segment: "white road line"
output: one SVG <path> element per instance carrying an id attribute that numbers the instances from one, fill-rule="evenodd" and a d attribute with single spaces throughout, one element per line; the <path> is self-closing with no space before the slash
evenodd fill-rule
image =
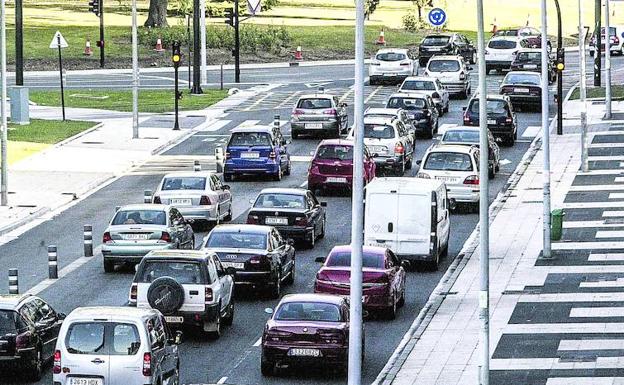
<path id="1" fill-rule="evenodd" d="M 309 162 L 311 161 L 313 157 L 311 156 L 301 156 L 295 155 L 290 157 L 291 161 L 296 162 Z"/>
<path id="2" fill-rule="evenodd" d="M 624 227 L 624 223 L 607 223 L 603 220 L 596 221 L 563 221 L 563 228 L 591 228 L 600 227 L 604 228 L 615 227 Z"/>
<path id="3" fill-rule="evenodd" d="M 538 135 L 541 131 L 541 126 L 528 126 L 525 130 L 522 135 L 522 137 L 529 138 L 533 138 Z"/>
<path id="4" fill-rule="evenodd" d="M 574 340 L 561 340 L 558 347 L 558 351 L 597 350 L 624 350 L 624 339 L 620 338 L 615 339 L 596 339 Z"/>
<path id="5" fill-rule="evenodd" d="M 624 383 L 624 377 L 552 377 L 547 379 L 546 385 L 613 385 L 620 384 Z"/>
<path id="6" fill-rule="evenodd" d="M 354 90 L 353 86 L 351 86 L 349 90 L 341 96 L 339 100 L 341 103 L 348 98 L 348 97 Z"/>
<path id="7" fill-rule="evenodd" d="M 598 238 L 624 238 L 624 231 L 597 231 L 595 237 Z"/>
<path id="8" fill-rule="evenodd" d="M 230 120 L 218 120 L 216 121 L 201 131 L 217 131 L 224 127 L 232 121 Z"/>
<path id="9" fill-rule="evenodd" d="M 624 248 L 624 242 L 554 242 L 552 245 L 552 249 L 557 250 L 572 250 L 611 249 L 619 249 Z"/>
<path id="10" fill-rule="evenodd" d="M 586 362 L 560 362 L 558 358 L 528 358 L 496 359 L 492 359 L 490 363 L 490 370 L 554 370 L 577 369 L 620 369 L 621 363 L 617 358 L 607 357 L 597 357 L 596 361 Z"/>
<path id="11" fill-rule="evenodd" d="M 624 317 L 624 307 L 575 307 L 570 310 L 569 317 L 574 318 L 601 317 L 599 318 L 608 317 Z"/>
<path id="12" fill-rule="evenodd" d="M 518 302 L 528 303 L 541 302 L 552 302 L 556 303 L 565 302 L 581 302 L 624 301 L 624 292 L 600 293 L 585 292 L 587 293 L 564 293 L 542 294 L 523 294 L 518 298 Z"/>
<path id="13" fill-rule="evenodd" d="M 624 199 L 624 193 L 610 193 L 608 199 Z"/>
<path id="14" fill-rule="evenodd" d="M 622 208 L 622 202 L 568 202 L 560 204 L 560 208 L 567 209 L 578 209 L 599 208 Z"/>
<path id="15" fill-rule="evenodd" d="M 257 100 L 252 104 L 248 107 L 241 110 L 243 111 L 249 111 L 256 107 L 257 106 L 266 99 L 274 94 L 273 92 L 267 92 L 267 94 Z"/>
<path id="16" fill-rule="evenodd" d="M 589 258 L 588 256 L 588 261 L 624 261 L 624 253 L 590 253 Z"/>
<path id="17" fill-rule="evenodd" d="M 579 286 L 579 288 L 617 288 L 624 287 L 624 279 L 619 278 L 616 280 L 611 280 L 592 282 L 581 282 Z"/>
<path id="18" fill-rule="evenodd" d="M 303 91 L 297 91 L 293 93 L 290 96 L 283 100 L 280 104 L 275 107 L 277 109 L 283 108 L 286 104 L 293 100 L 294 98 L 299 96 L 302 92 Z"/>
<path id="19" fill-rule="evenodd" d="M 591 132 L 587 134 L 589 135 L 597 136 L 612 135 L 624 135 L 624 131 L 620 130 L 616 130 L 612 131 L 603 131 Z"/>
<path id="20" fill-rule="evenodd" d="M 257 125 L 260 123 L 260 120 L 245 120 L 240 124 L 236 127 L 249 127 Z"/>
<path id="21" fill-rule="evenodd" d="M 217 384 L 223 384 L 227 381 L 228 377 L 224 377 L 226 376 L 223 377 L 217 381 Z"/>
<path id="22" fill-rule="evenodd" d="M 606 218 L 619 217 L 624 217 L 624 211 L 615 210 L 613 211 L 603 211 L 602 217 Z"/>
<path id="23" fill-rule="evenodd" d="M 46 279 L 40 282 L 27 291 L 27 294 L 37 295 L 44 290 L 51 286 L 57 282 L 61 279 L 85 264 L 97 258 L 96 256 L 100 253 L 101 247 L 97 247 L 94 251 L 94 257 L 82 257 L 78 258 L 62 269 L 58 273 L 58 279 Z"/>
<path id="24" fill-rule="evenodd" d="M 593 143 L 588 145 L 588 148 L 620 148 L 624 147 L 624 143 Z"/>
<path id="25" fill-rule="evenodd" d="M 203 138 L 202 142 L 213 142 L 217 140 L 217 138 L 212 137 L 208 137 L 204 139 Z"/>
<path id="26" fill-rule="evenodd" d="M 588 161 L 622 161 L 624 160 L 624 156 L 589 156 L 588 159 Z"/>
<path id="27" fill-rule="evenodd" d="M 370 101 L 374 96 L 376 93 L 382 89 L 382 86 L 378 86 L 376 89 L 371 92 L 369 96 L 365 99 L 364 103 L 366 104 L 370 102 Z"/>
<path id="28" fill-rule="evenodd" d="M 614 180 L 615 183 L 624 183 L 624 177 L 615 177 Z"/>
<path id="29" fill-rule="evenodd" d="M 616 169 L 602 169 L 600 170 L 591 170 L 586 172 L 580 171 L 576 174 L 580 176 L 589 175 L 624 175 L 624 171 Z"/>
<path id="30" fill-rule="evenodd" d="M 624 167 L 624 162 L 620 162 L 620 166 L 619 164 L 620 167 Z"/>
<path id="31" fill-rule="evenodd" d="M 620 190 L 620 191 L 624 190 L 624 186 L 611 184 L 609 185 L 583 185 L 571 186 L 569 190 L 570 192 L 581 191 L 614 191 Z"/>
<path id="32" fill-rule="evenodd" d="M 257 347 L 261 345 L 262 341 L 262 337 L 261 337 L 252 345 L 255 347 Z"/>

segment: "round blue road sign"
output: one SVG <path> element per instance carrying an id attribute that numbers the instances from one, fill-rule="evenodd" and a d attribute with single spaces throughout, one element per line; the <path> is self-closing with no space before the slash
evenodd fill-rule
<path id="1" fill-rule="evenodd" d="M 447 16 L 444 10 L 440 8 L 435 8 L 431 9 L 428 15 L 428 20 L 431 25 L 435 26 L 439 26 L 444 25 L 447 19 Z"/>

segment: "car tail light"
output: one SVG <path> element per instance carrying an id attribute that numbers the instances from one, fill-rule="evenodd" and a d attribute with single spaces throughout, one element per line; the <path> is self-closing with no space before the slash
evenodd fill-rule
<path id="1" fill-rule="evenodd" d="M 507 124 L 511 124 L 513 121 L 514 120 L 510 117 L 507 117 L 505 120 L 505 121 Z"/>
<path id="2" fill-rule="evenodd" d="M 283 339 L 287 339 L 287 338 L 292 336 L 292 333 L 288 332 L 269 330 L 266 335 L 266 340 L 274 342 L 279 342 Z"/>
<path id="3" fill-rule="evenodd" d="M 417 175 L 418 178 L 429 179 L 431 179 L 430 175 L 427 174 L 422 172 L 419 172 Z"/>
<path id="4" fill-rule="evenodd" d="M 327 109 L 323 111 L 323 114 L 326 115 L 335 115 L 337 114 L 336 109 L 332 108 L 331 109 Z"/>
<path id="5" fill-rule="evenodd" d="M 209 197 L 205 195 L 202 195 L 200 199 L 199 205 L 211 205 L 212 203 Z"/>
<path id="6" fill-rule="evenodd" d="M 160 204 L 162 203 L 160 197 L 155 195 L 153 198 L 153 203 L 156 204 Z"/>
<path id="7" fill-rule="evenodd" d="M 166 242 L 171 242 L 171 237 L 169 233 L 167 232 L 162 232 L 161 235 L 160 240 Z"/>
<path id="8" fill-rule="evenodd" d="M 230 152 L 226 152 L 225 154 L 225 158 L 227 159 L 231 159 L 231 154 Z"/>
<path id="9" fill-rule="evenodd" d="M 110 234 L 110 232 L 106 232 L 103 234 L 103 238 L 102 242 L 105 243 L 112 242 L 112 238 Z"/>
<path id="10" fill-rule="evenodd" d="M 345 335 L 340 331 L 331 331 L 327 330 L 329 331 L 319 331 L 319 336 L 325 343 L 336 344 L 343 343 L 346 339 L 345 340 Z"/>
<path id="11" fill-rule="evenodd" d="M 205 290 L 205 303 L 207 304 L 212 302 L 214 298 L 212 288 L 208 287 L 206 287 Z"/>
<path id="12" fill-rule="evenodd" d="M 294 223 L 297 226 L 307 226 L 308 224 L 308 222 L 307 217 L 303 216 L 304 217 L 296 217 Z"/>
<path id="13" fill-rule="evenodd" d="M 271 151 L 269 155 L 269 158 L 274 159 L 276 158 L 276 154 L 275 151 Z"/>
<path id="14" fill-rule="evenodd" d="M 613 43 L 617 45 L 618 43 L 619 45 L 619 38 L 617 37 L 612 37 Z"/>
<path id="15" fill-rule="evenodd" d="M 395 146 L 394 151 L 395 154 L 400 155 L 404 154 L 404 147 L 401 143 L 397 143 Z"/>
<path id="16" fill-rule="evenodd" d="M 143 354 L 143 365 L 142 372 L 143 376 L 144 376 L 148 377 L 152 375 L 152 358 L 151 353 L 147 352 Z"/>
<path id="17" fill-rule="evenodd" d="M 384 286 L 388 285 L 389 283 L 388 277 L 386 275 L 382 275 L 369 282 L 364 282 L 363 284 L 363 288 L 383 287 Z"/>
<path id="18" fill-rule="evenodd" d="M 129 297 L 130 302 L 132 302 L 136 303 L 137 299 L 138 285 L 135 283 L 134 282 L 131 286 L 130 293 L 130 299 Z"/>
<path id="19" fill-rule="evenodd" d="M 461 72 L 463 73 L 460 73 L 459 78 L 461 80 L 465 80 L 466 78 L 466 77 L 465 73 Z"/>
<path id="20" fill-rule="evenodd" d="M 55 350 L 53 357 L 53 373 L 56 374 L 60 374 L 61 372 L 61 354 L 60 350 Z"/>
<path id="21" fill-rule="evenodd" d="M 27 331 L 16 336 L 15 342 L 15 346 L 16 350 L 19 350 L 24 349 L 29 347 L 31 340 L 31 336 L 32 336 L 30 331 Z"/>
<path id="22" fill-rule="evenodd" d="M 440 98 L 440 97 L 439 93 L 435 92 L 433 93 L 432 94 L 432 98 Z"/>
<path id="23" fill-rule="evenodd" d="M 301 115 L 305 113 L 304 110 L 298 109 L 294 109 L 293 111 L 293 115 Z"/>
<path id="24" fill-rule="evenodd" d="M 479 185 L 479 177 L 476 175 L 470 175 L 472 176 L 468 176 L 464 181 L 463 184 L 468 185 Z"/>

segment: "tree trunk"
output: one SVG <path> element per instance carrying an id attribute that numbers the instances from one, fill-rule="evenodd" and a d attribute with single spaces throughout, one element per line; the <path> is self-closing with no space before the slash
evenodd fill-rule
<path id="1" fill-rule="evenodd" d="M 418 13 L 418 18 L 421 22 L 422 20 L 422 8 L 419 4 L 417 7 Z"/>
<path id="2" fill-rule="evenodd" d="M 144 25 L 144 26 L 149 27 L 167 27 L 168 25 L 166 17 L 167 17 L 167 6 L 168 0 L 150 0 L 150 3 L 148 17 Z"/>

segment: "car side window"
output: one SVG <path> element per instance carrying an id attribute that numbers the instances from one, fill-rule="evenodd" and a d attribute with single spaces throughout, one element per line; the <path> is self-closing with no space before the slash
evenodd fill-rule
<path id="1" fill-rule="evenodd" d="M 209 262 L 207 267 L 208 269 L 208 273 L 210 281 L 210 285 L 211 284 L 217 281 L 218 277 L 216 268 L 215 263 L 211 263 Z"/>
<path id="2" fill-rule="evenodd" d="M 172 224 L 182 224 L 183 220 L 183 218 L 179 211 L 175 208 L 172 208 L 171 211 Z"/>
<path id="3" fill-rule="evenodd" d="M 55 313 L 49 305 L 42 300 L 37 298 L 36 298 L 32 301 L 34 302 L 37 309 L 37 317 L 41 317 L 38 319 L 47 319 L 55 316 Z"/>
<path id="4" fill-rule="evenodd" d="M 337 96 L 335 96 L 331 99 L 333 99 L 334 106 L 338 106 L 340 104 L 339 99 Z"/>
<path id="5" fill-rule="evenodd" d="M 152 349 L 158 349 L 165 347 L 166 337 L 166 333 L 162 322 L 159 316 L 154 319 L 154 324 L 155 338 L 152 342 Z"/>
<path id="6" fill-rule="evenodd" d="M 19 311 L 23 318 L 24 318 L 34 324 L 37 320 L 37 310 L 33 302 L 31 301 L 26 303 L 25 303 Z"/>
<path id="7" fill-rule="evenodd" d="M 310 192 L 307 192 L 307 196 L 309 201 L 310 201 L 313 206 L 315 206 L 319 205 L 319 203 L 315 196 Z"/>
<path id="8" fill-rule="evenodd" d="M 384 260 L 385 258 L 385 265 L 386 269 L 390 269 L 394 267 L 395 266 L 390 255 L 389 251 L 387 251 Z"/>
<path id="9" fill-rule="evenodd" d="M 271 240 L 273 247 L 274 250 L 279 248 L 281 245 L 280 239 L 281 241 L 281 239 L 278 233 L 277 232 L 273 232 L 271 236 Z"/>
<path id="10" fill-rule="evenodd" d="M 221 276 L 225 275 L 225 270 L 222 265 L 219 259 L 215 256 L 212 257 L 215 268 L 217 275 L 217 276 Z"/>

